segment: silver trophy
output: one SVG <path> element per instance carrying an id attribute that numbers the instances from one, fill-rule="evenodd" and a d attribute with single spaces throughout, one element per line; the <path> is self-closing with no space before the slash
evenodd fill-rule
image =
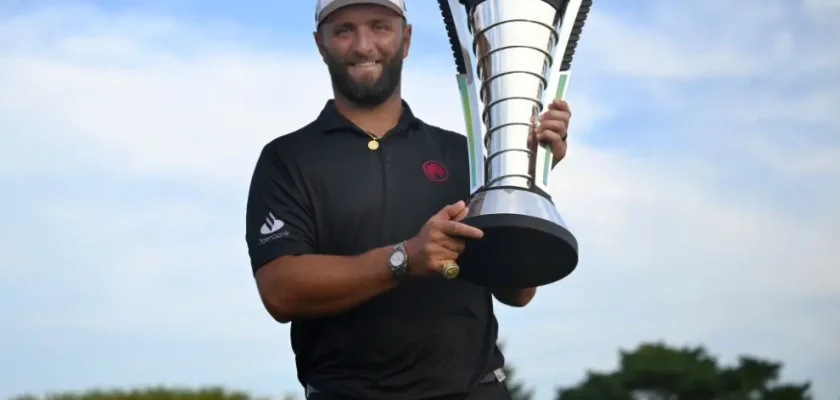
<path id="1" fill-rule="evenodd" d="M 584 23 L 592 4 L 592 0 L 438 0 L 454 53 L 468 139 L 471 194 L 469 215 L 463 222 L 484 230 L 484 238 L 469 242 L 459 260 L 461 278 L 483 286 L 516 288 L 541 286 L 560 280 L 572 273 L 578 262 L 578 243 L 556 209 L 548 190 L 553 158 L 551 151 L 544 145 L 530 140 L 537 118 L 551 101 L 564 98 L 569 80 L 571 60 Z"/>

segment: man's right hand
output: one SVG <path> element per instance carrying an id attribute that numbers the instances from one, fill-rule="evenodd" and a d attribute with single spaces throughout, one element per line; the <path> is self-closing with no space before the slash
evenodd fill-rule
<path id="1" fill-rule="evenodd" d="M 440 275 L 445 261 L 456 261 L 465 248 L 465 239 L 479 239 L 483 237 L 483 231 L 460 222 L 468 214 L 468 208 L 463 200 L 459 202 L 446 206 L 428 220 L 417 235 L 407 241 L 405 246 L 408 254 L 408 273 L 415 276 Z"/>

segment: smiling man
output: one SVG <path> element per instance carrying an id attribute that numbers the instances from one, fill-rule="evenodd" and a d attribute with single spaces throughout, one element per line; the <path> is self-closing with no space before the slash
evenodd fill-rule
<path id="1" fill-rule="evenodd" d="M 496 344 L 498 327 L 493 308 L 493 297 L 510 306 L 524 307 L 535 294 L 535 289 L 488 289 L 442 275 L 443 266 L 456 262 L 466 239 L 481 240 L 483 232 L 460 222 L 468 212 L 463 200 L 470 196 L 466 137 L 428 124 L 416 117 L 400 93 L 402 65 L 409 52 L 412 31 L 403 0 L 321 0 L 317 3 L 315 42 L 331 76 L 334 99 L 328 100 L 316 120 L 298 130 L 273 140 L 263 148 L 253 174 L 247 206 L 246 239 L 259 293 L 268 313 L 281 324 L 291 322 L 291 339 L 299 378 L 310 399 L 407 399 L 510 399 L 503 382 L 504 358 Z M 566 156 L 566 129 L 570 116 L 566 102 L 552 103 L 535 135 L 538 140 L 550 142 L 556 161 Z"/>

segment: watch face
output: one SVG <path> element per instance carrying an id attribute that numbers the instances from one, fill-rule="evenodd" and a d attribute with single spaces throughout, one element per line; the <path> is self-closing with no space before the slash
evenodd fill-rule
<path id="1" fill-rule="evenodd" d="M 390 257 L 390 261 L 391 265 L 395 266 L 399 266 L 403 264 L 405 260 L 405 253 L 402 251 L 396 251 L 392 253 Z"/>

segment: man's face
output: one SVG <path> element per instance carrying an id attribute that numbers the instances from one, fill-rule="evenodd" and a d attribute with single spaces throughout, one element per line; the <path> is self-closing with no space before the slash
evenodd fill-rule
<path id="1" fill-rule="evenodd" d="M 357 5 L 342 8 L 332 13 L 316 33 L 316 40 L 321 54 L 328 67 L 333 84 L 339 93 L 354 103 L 364 106 L 376 106 L 388 99 L 400 83 L 403 60 L 407 55 L 410 41 L 411 27 L 398 15 L 385 7 L 373 5 Z"/>

